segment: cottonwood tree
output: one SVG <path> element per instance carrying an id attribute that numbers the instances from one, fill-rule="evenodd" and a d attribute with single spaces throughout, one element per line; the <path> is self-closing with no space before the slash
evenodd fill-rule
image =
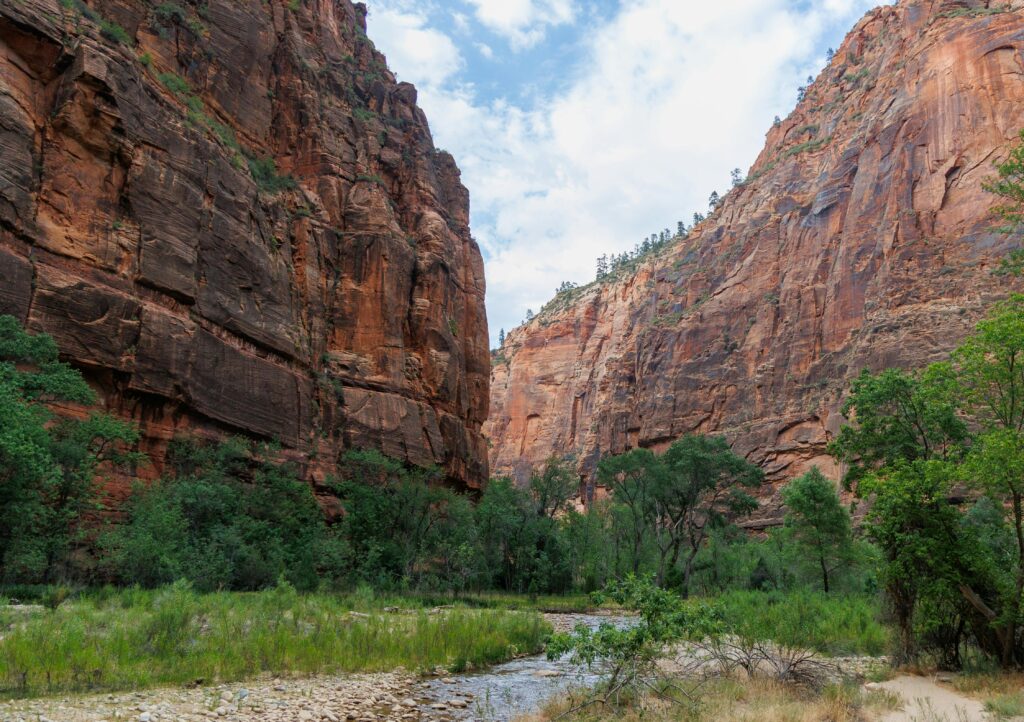
<path id="1" fill-rule="evenodd" d="M 674 570 L 680 570 L 682 592 L 688 593 L 696 558 L 712 532 L 756 508 L 758 502 L 745 490 L 759 486 L 764 476 L 759 468 L 733 453 L 723 438 L 698 435 L 687 435 L 671 445 L 660 457 L 645 449 L 637 449 L 622 455 L 603 460 L 599 466 L 599 477 L 605 485 L 610 486 L 615 500 L 627 510 L 631 528 L 632 564 L 634 571 L 638 571 L 645 539 L 651 539 L 657 549 L 657 583 L 663 587 Z"/>
<path id="2" fill-rule="evenodd" d="M 623 454 L 602 459 L 598 467 L 598 480 L 601 485 L 611 490 L 618 509 L 622 510 L 624 518 L 616 526 L 622 535 L 627 536 L 628 562 L 633 575 L 638 574 L 642 563 L 645 542 L 652 533 L 657 521 L 654 495 L 660 482 L 658 476 L 662 469 L 653 453 L 647 449 L 635 449 Z"/>
<path id="3" fill-rule="evenodd" d="M 963 582 L 959 570 L 959 561 L 964 556 L 959 532 L 960 514 L 947 500 L 955 478 L 954 465 L 936 459 L 908 461 L 901 459 L 883 471 L 869 473 L 861 481 L 861 491 L 873 499 L 864 525 L 868 537 L 880 547 L 885 560 L 882 575 L 897 627 L 898 642 L 893 654 L 896 665 L 916 661 L 918 654 L 918 642 L 915 630 L 915 615 L 923 593 L 938 599 L 951 597 Z"/>
<path id="4" fill-rule="evenodd" d="M 852 382 L 849 396 L 841 408 L 842 414 L 856 423 L 844 425 L 829 447 L 830 453 L 849 466 L 844 481 L 850 486 L 869 472 L 891 465 L 900 460 L 908 461 L 952 458 L 961 453 L 968 436 L 966 425 L 958 413 L 958 393 L 952 368 L 947 364 L 935 364 L 920 372 L 887 369 L 877 374 L 865 370 Z"/>
<path id="5" fill-rule="evenodd" d="M 675 569 L 678 562 L 682 562 L 682 592 L 688 594 L 696 557 L 713 530 L 721 528 L 757 508 L 757 502 L 746 490 L 760 486 L 764 478 L 760 468 L 732 452 L 724 438 L 699 435 L 688 435 L 673 444 L 659 459 L 664 467 L 655 497 L 660 525 L 658 539 L 660 556 L 657 579 L 663 585 L 669 570 Z"/>
<path id="6" fill-rule="evenodd" d="M 530 484 L 530 493 L 535 502 L 538 515 L 553 520 L 557 519 L 570 508 L 572 499 L 578 495 L 581 481 L 573 468 L 570 460 L 551 456 L 540 470 L 531 475 Z"/>
<path id="7" fill-rule="evenodd" d="M 1014 649 L 1024 610 L 1024 295 L 1014 295 L 995 307 L 953 356 L 965 409 L 980 428 L 967 463 L 968 476 L 983 492 L 1002 505 L 1006 512 L 1017 543 L 1015 578 L 1006 599 L 1002 600 L 1001 663 L 1009 666 L 1022 651 Z M 984 610 L 975 605 L 995 623 L 992 609 Z"/>
<path id="8" fill-rule="evenodd" d="M 874 375 L 865 370 L 852 384 L 841 413 L 855 422 L 844 426 L 828 451 L 849 466 L 844 482 L 855 488 L 859 496 L 874 499 L 872 510 L 878 531 L 871 536 L 882 551 L 884 562 L 883 579 L 900 635 L 897 657 L 905 661 L 916 658 L 917 650 L 913 626 L 924 575 L 910 572 L 925 554 L 917 550 L 933 548 L 934 538 L 947 539 L 948 531 L 936 532 L 931 523 L 921 526 L 918 515 L 920 509 L 945 508 L 945 498 L 934 499 L 931 495 L 946 488 L 947 478 L 937 476 L 946 466 L 928 466 L 960 458 L 968 437 L 966 425 L 959 414 L 955 377 L 949 364 L 934 364 L 921 373 L 889 369 Z M 946 516 L 932 516 L 937 523 L 946 524 Z"/>
<path id="9" fill-rule="evenodd" d="M 856 425 L 845 427 L 830 448 L 853 467 L 848 477 L 858 481 L 860 495 L 873 498 L 871 534 L 884 553 L 886 586 L 900 629 L 904 658 L 912 658 L 914 651 L 913 627 L 916 605 L 923 596 L 931 602 L 959 597 L 960 615 L 970 623 L 977 644 L 1005 667 L 1024 665 L 1024 449 L 1024 296 L 1016 295 L 997 305 L 953 354 L 951 363 L 933 364 L 920 373 L 892 371 L 859 377 L 844 411 L 854 416 Z M 951 501 L 956 485 L 965 483 L 992 499 L 1012 531 L 1015 544 L 1009 564 L 994 562 L 991 551 L 978 541 Z"/>
<path id="10" fill-rule="evenodd" d="M 830 575 L 842 564 L 850 561 L 853 547 L 852 529 L 849 511 L 844 507 L 834 486 L 816 467 L 791 482 L 781 491 L 786 508 L 785 527 L 795 541 L 814 558 L 821 572 L 823 592 L 830 593 Z"/>

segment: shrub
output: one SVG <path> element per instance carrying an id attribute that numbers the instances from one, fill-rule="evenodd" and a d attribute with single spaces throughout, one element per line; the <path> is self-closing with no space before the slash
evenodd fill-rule
<path id="1" fill-rule="evenodd" d="M 185 577 L 199 590 L 228 589 L 252 590 L 273 586 L 280 577 L 304 589 L 314 588 L 319 581 L 320 552 L 327 548 L 325 522 L 308 484 L 298 479 L 291 467 L 266 461 L 252 445 L 238 440 L 221 444 L 205 444 L 191 440 L 176 440 L 169 456 L 176 473 L 148 487 L 137 487 L 128 506 L 128 522 L 110 532 L 102 542 L 109 555 L 105 566 L 120 582 L 157 586 Z"/>
<path id="2" fill-rule="evenodd" d="M 248 158 L 248 165 L 253 178 L 260 190 L 269 193 L 276 193 L 296 188 L 297 184 L 294 179 L 286 175 L 279 174 L 274 160 L 268 156 L 263 158 Z"/>
<path id="3" fill-rule="evenodd" d="M 57 346 L 49 336 L 26 334 L 12 316 L 0 316 L 0 431 L 0 577 L 12 582 L 50 582 L 77 575 L 69 562 L 73 550 L 85 541 L 84 517 L 98 502 L 97 471 L 103 463 L 118 464 L 139 461 L 137 456 L 123 451 L 139 438 L 136 429 L 107 415 L 93 412 L 81 420 L 61 418 L 51 413 L 46 404 L 60 402 L 89 406 L 95 402 L 94 394 L 78 372 L 58 360 Z"/>
<path id="4" fill-rule="evenodd" d="M 157 78 L 169 91 L 177 95 L 185 96 L 190 95 L 192 91 L 188 81 L 179 75 L 173 72 L 167 72 L 158 74 Z"/>
<path id="5" fill-rule="evenodd" d="M 603 594 L 627 609 L 637 612 L 639 617 L 636 623 L 620 627 L 609 623 L 602 623 L 595 631 L 583 624 L 578 625 L 572 634 L 555 634 L 548 645 L 547 656 L 553 660 L 570 653 L 573 663 L 599 668 L 603 678 L 597 692 L 599 696 L 591 700 L 607 704 L 648 692 L 665 693 L 657 684 L 658 662 L 668 645 L 684 639 L 707 639 L 715 637 L 725 629 L 716 609 L 704 603 L 686 603 L 677 594 L 658 588 L 650 581 L 631 576 L 623 581 L 610 584 Z"/>

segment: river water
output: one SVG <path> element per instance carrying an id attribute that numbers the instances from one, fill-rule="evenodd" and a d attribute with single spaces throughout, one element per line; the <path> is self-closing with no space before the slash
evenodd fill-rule
<path id="1" fill-rule="evenodd" d="M 421 697 L 444 707 L 432 708 L 427 704 L 425 710 L 432 718 L 443 720 L 479 720 L 489 722 L 507 722 L 518 716 L 538 710 L 548 701 L 571 688 L 590 687 L 598 682 L 598 675 L 584 667 L 574 665 L 566 658 L 550 661 L 543 654 L 521 658 L 494 666 L 480 672 L 430 679 L 421 683 Z M 631 624 L 632 618 L 624 617 L 573 614 L 569 615 L 548 615 L 558 629 L 570 629 L 580 622 L 594 629 L 602 622 L 623 625 Z"/>

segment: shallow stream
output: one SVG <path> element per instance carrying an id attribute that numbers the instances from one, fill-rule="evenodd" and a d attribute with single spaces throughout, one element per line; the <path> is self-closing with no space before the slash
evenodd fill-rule
<path id="1" fill-rule="evenodd" d="M 489 722 L 505 722 L 537 710 L 554 697 L 572 688 L 593 686 L 598 680 L 598 675 L 586 669 L 572 664 L 565 658 L 549 662 L 544 654 L 517 659 L 491 667 L 484 671 L 431 679 L 421 682 L 419 697 L 432 699 L 424 710 L 430 718 L 445 720 L 479 720 Z M 603 622 L 626 626 L 633 620 L 629 617 L 600 615 L 567 614 L 563 615 L 546 615 L 558 630 L 570 629 L 582 622 L 593 629 Z"/>

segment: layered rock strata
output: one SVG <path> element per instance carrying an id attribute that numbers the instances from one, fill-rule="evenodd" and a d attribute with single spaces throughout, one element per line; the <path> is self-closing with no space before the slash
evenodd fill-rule
<path id="1" fill-rule="evenodd" d="M 993 231 L 992 199 L 981 186 L 1024 128 L 1024 3 L 998 4 L 906 0 L 871 11 L 858 23 L 791 115 L 768 131 L 765 146 L 742 185 L 732 190 L 711 217 L 672 247 L 607 280 L 557 296 L 533 321 L 511 332 L 492 365 L 490 417 L 484 429 L 491 442 L 492 473 L 523 477 L 550 456 L 574 455 L 583 479 L 590 480 L 600 456 L 640 446 L 660 450 L 687 432 L 725 434 L 735 450 L 762 465 L 772 482 L 786 480 L 816 464 L 836 478 L 839 472 L 824 447 L 843 421 L 838 410 L 849 380 L 863 368 L 914 367 L 945 357 L 992 302 L 1007 292 L 1011 284 L 991 272 L 1015 240 Z M 771 517 L 778 499 L 761 515 Z M 776 484 L 764 492 L 772 500 Z"/>
<path id="2" fill-rule="evenodd" d="M 0 310 L 55 338 L 64 357 L 84 371 L 107 409 L 138 423 L 155 466 L 144 473 L 158 474 L 167 442 L 179 433 L 242 434 L 278 442 L 313 478 L 323 480 L 346 448 L 371 447 L 414 464 L 438 464 L 454 484 L 477 488 L 487 477 L 486 449 L 479 431 L 488 409 L 488 359 L 482 259 L 468 227 L 469 199 L 452 156 L 435 149 L 413 85 L 398 83 L 366 35 L 365 6 L 342 0 L 182 0 L 14 0 L 0 4 Z"/>

